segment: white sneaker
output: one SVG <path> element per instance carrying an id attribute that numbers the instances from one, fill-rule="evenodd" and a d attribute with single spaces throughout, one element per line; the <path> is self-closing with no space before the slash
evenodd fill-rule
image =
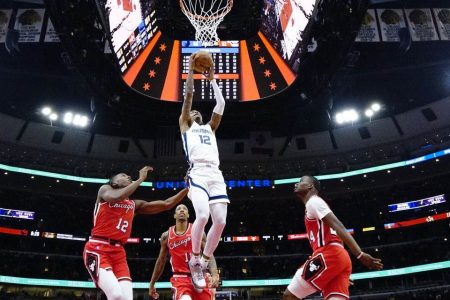
<path id="1" fill-rule="evenodd" d="M 191 274 L 192 282 L 195 288 L 198 289 L 202 289 L 206 288 L 206 281 L 203 274 L 200 258 L 192 255 L 189 262 L 189 267 Z"/>
<path id="2" fill-rule="evenodd" d="M 205 260 L 205 259 L 203 256 L 200 260 L 201 267 L 203 271 L 207 270 L 209 266 L 209 260 Z"/>

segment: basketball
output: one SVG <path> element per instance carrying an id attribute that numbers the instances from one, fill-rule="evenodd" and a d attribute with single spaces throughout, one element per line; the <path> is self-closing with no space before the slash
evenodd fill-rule
<path id="1" fill-rule="evenodd" d="M 213 60 L 211 54 L 208 52 L 200 50 L 195 54 L 194 59 L 194 69 L 196 72 L 203 73 L 213 66 Z"/>

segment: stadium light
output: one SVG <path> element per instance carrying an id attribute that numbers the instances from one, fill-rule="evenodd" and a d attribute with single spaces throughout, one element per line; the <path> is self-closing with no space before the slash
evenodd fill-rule
<path id="1" fill-rule="evenodd" d="M 336 116 L 336 122 L 339 124 L 343 124 L 344 122 L 344 118 L 342 113 L 337 113 Z"/>
<path id="2" fill-rule="evenodd" d="M 335 118 L 337 123 L 340 124 L 348 123 L 352 123 L 358 120 L 359 119 L 359 115 L 357 111 L 354 109 L 348 109 L 350 110 L 345 110 L 336 114 Z"/>
<path id="3" fill-rule="evenodd" d="M 64 123 L 69 124 L 71 124 L 73 120 L 73 114 L 70 112 L 66 112 L 64 116 Z"/>
<path id="4" fill-rule="evenodd" d="M 75 116 L 73 118 L 72 124 L 76 126 L 79 126 L 81 118 L 82 117 L 78 114 L 75 114 Z"/>
<path id="5" fill-rule="evenodd" d="M 371 109 L 375 112 L 376 112 L 380 111 L 381 107 L 382 106 L 378 103 L 374 103 L 371 105 Z"/>
<path id="6" fill-rule="evenodd" d="M 41 113 L 45 116 L 49 116 L 52 112 L 52 109 L 49 107 L 44 107 L 41 109 Z"/>
<path id="7" fill-rule="evenodd" d="M 88 118 L 86 116 L 82 116 L 80 120 L 80 126 L 82 127 L 86 127 L 88 124 Z"/>
<path id="8" fill-rule="evenodd" d="M 58 115 L 56 113 L 52 113 L 49 115 L 49 119 L 52 121 L 56 121 L 58 119 Z"/>
<path id="9" fill-rule="evenodd" d="M 367 109 L 365 112 L 366 117 L 370 118 L 374 115 L 374 111 L 371 109 Z"/>

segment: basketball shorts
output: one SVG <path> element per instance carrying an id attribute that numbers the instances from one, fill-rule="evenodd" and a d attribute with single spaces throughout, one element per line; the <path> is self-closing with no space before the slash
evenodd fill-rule
<path id="1" fill-rule="evenodd" d="M 197 292 L 193 285 L 190 277 L 185 275 L 177 276 L 174 275 L 170 281 L 172 286 L 173 296 L 173 300 L 178 300 L 184 295 L 188 295 L 194 300 L 212 300 L 212 295 L 208 288 L 203 289 L 201 292 Z"/>
<path id="2" fill-rule="evenodd" d="M 106 242 L 101 241 L 97 242 L 91 240 L 86 243 L 83 254 L 84 264 L 96 286 L 98 287 L 98 283 L 99 269 L 112 270 L 115 276 L 119 280 L 131 280 L 130 272 L 128 266 L 126 259 L 126 254 L 122 245 L 111 245 Z"/>
<path id="3" fill-rule="evenodd" d="M 226 187 L 222 173 L 218 167 L 212 165 L 206 164 L 194 164 L 194 168 L 190 169 L 188 173 L 190 190 L 189 191 L 188 196 L 192 201 L 191 192 L 194 189 L 199 189 L 206 193 L 209 199 L 209 204 L 218 203 L 230 203 L 229 199 L 227 194 Z"/>
<path id="4" fill-rule="evenodd" d="M 349 280 L 352 270 L 351 260 L 346 250 L 339 244 L 330 244 L 317 250 L 302 266 L 296 273 L 288 287 L 288 289 L 292 294 L 301 299 L 320 290 L 326 300 L 331 296 L 339 296 L 345 299 L 349 299 Z"/>

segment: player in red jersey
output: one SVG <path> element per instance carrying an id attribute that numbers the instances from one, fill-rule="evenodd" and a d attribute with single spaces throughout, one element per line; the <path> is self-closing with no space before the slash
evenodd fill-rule
<path id="1" fill-rule="evenodd" d="M 149 202 L 142 200 L 130 200 L 129 196 L 135 191 L 153 169 L 147 166 L 139 170 L 139 179 L 133 182 L 130 176 L 121 173 L 111 177 L 109 183 L 100 187 L 95 205 L 93 221 L 94 225 L 89 240 L 85 246 L 83 255 L 84 263 L 96 286 L 102 289 L 109 300 L 132 300 L 132 286 L 130 274 L 126 259 L 126 255 L 123 246 L 127 241 L 131 233 L 133 218 L 135 214 L 156 214 L 170 209 L 183 200 L 189 190 L 185 189 L 164 201 L 160 200 Z"/>
<path id="2" fill-rule="evenodd" d="M 320 183 L 315 177 L 307 175 L 302 177 L 295 187 L 294 191 L 296 195 L 305 205 L 305 224 L 310 244 L 313 250 L 313 254 L 296 273 L 283 295 L 284 300 L 302 299 L 307 296 L 316 292 L 321 291 L 325 299 L 330 300 L 345 299 L 349 299 L 349 293 L 348 289 L 350 282 L 350 277 L 352 269 L 351 261 L 348 253 L 343 246 L 343 241 L 349 249 L 351 253 L 364 265 L 369 268 L 379 270 L 383 267 L 380 259 L 374 258 L 370 255 L 361 251 L 359 246 L 343 225 L 337 218 L 323 199 L 318 196 L 320 188 Z"/>
<path id="3" fill-rule="evenodd" d="M 169 228 L 169 230 L 163 233 L 161 237 L 161 246 L 159 255 L 155 265 L 150 283 L 149 292 L 150 297 L 157 300 L 159 296 L 155 288 L 155 283 L 162 275 L 168 254 L 170 254 L 170 261 L 173 274 L 171 280 L 173 295 L 173 300 L 209 300 L 213 299 L 213 295 L 208 287 L 201 290 L 196 289 L 192 282 L 191 275 L 188 263 L 192 252 L 192 245 L 191 236 L 192 224 L 188 222 L 189 214 L 187 207 L 181 204 L 176 207 L 174 217 L 176 221 L 176 225 Z M 219 279 L 216 263 L 214 257 L 210 258 L 208 267 L 211 274 L 211 279 L 209 282 L 209 287 L 212 288 L 216 287 Z M 202 248 L 206 241 L 206 237 L 204 233 L 203 237 Z"/>

